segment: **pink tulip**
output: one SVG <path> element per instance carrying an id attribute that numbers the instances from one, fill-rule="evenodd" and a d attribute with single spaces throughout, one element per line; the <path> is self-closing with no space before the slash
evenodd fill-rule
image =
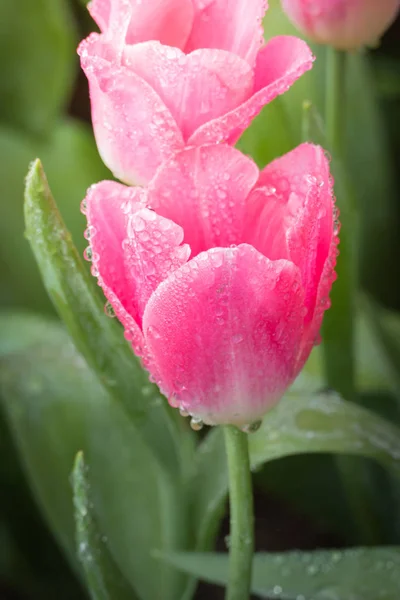
<path id="1" fill-rule="evenodd" d="M 123 326 L 134 350 L 171 403 L 208 424 L 249 424 L 259 419 L 276 403 L 299 372 L 318 338 L 323 314 L 329 305 L 328 295 L 333 281 L 338 239 L 328 160 L 320 147 L 304 144 L 268 165 L 261 173 L 251 159 L 228 145 L 209 145 L 187 148 L 162 165 L 147 188 L 129 187 L 110 181 L 97 184 L 89 190 L 84 206 L 87 215 L 92 269 Z"/>
<path id="2" fill-rule="evenodd" d="M 118 179 L 131 184 L 144 184 L 152 178 L 161 163 L 186 146 L 222 142 L 234 144 L 261 108 L 289 88 L 292 83 L 312 65 L 313 57 L 305 42 L 290 36 L 276 37 L 262 47 L 263 37 L 261 22 L 266 6 L 263 0 L 151 0 L 93 0 L 90 10 L 104 34 L 91 34 L 80 46 L 81 64 L 89 80 L 94 130 L 102 158 Z"/>
<path id="3" fill-rule="evenodd" d="M 376 42 L 394 20 L 400 8 L 400 0 L 282 0 L 283 8 L 293 23 L 311 39 L 322 44 L 329 44 L 339 49 L 350 50 Z"/>

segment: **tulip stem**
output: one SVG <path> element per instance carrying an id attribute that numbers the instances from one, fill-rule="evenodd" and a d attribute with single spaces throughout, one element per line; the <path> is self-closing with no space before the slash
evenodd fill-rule
<path id="1" fill-rule="evenodd" d="M 327 47 L 327 57 L 326 72 L 327 76 L 326 83 L 326 112 L 325 116 L 326 122 L 326 132 L 327 138 L 330 144 L 330 148 L 334 156 L 338 159 L 342 158 L 345 111 L 345 79 L 346 53 L 335 49 L 331 47 Z"/>
<path id="2" fill-rule="evenodd" d="M 354 400 L 354 325 L 353 321 L 354 311 L 354 294 L 356 273 L 354 247 L 354 221 L 349 190 L 343 169 L 343 147 L 345 135 L 345 86 L 346 56 L 344 52 L 327 47 L 326 82 L 326 107 L 325 114 L 327 143 L 332 156 L 332 164 L 335 180 L 336 202 L 340 211 L 341 223 L 339 253 L 336 267 L 337 279 L 333 286 L 331 296 L 332 307 L 324 316 L 323 331 L 326 383 L 338 392 L 347 400 Z"/>
<path id="3" fill-rule="evenodd" d="M 325 114 L 327 143 L 332 156 L 332 164 L 335 180 L 335 188 L 341 223 L 339 253 L 336 267 L 337 279 L 333 286 L 331 296 L 332 307 L 325 315 L 322 331 L 325 377 L 328 386 L 338 392 L 348 401 L 357 401 L 355 382 L 354 343 L 354 302 L 357 277 L 356 240 L 357 231 L 352 192 L 343 166 L 346 125 L 345 119 L 346 107 L 345 87 L 346 63 L 346 53 L 327 46 L 326 81 L 326 101 Z M 357 542 L 361 544 L 377 543 L 378 535 L 378 528 L 372 502 L 365 488 L 367 466 L 348 456 L 339 457 L 335 460 L 353 517 Z"/>
<path id="4" fill-rule="evenodd" d="M 228 466 L 230 507 L 229 576 L 225 600 L 248 600 L 250 596 L 253 554 L 254 550 L 254 528 L 252 482 L 250 467 L 248 444 L 248 434 L 241 431 L 233 426 L 225 426 L 224 429 L 226 450 Z"/>

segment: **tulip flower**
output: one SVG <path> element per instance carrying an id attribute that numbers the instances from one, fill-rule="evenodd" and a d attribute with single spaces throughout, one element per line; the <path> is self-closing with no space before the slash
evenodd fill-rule
<path id="1" fill-rule="evenodd" d="M 226 145 L 209 145 L 187 148 L 162 165 L 147 188 L 125 186 L 115 182 L 102 182 L 90 188 L 85 202 L 93 272 L 122 324 L 134 350 L 172 405 L 193 416 L 196 423 L 248 425 L 260 419 L 277 402 L 300 371 L 318 338 L 323 314 L 328 306 L 337 252 L 337 229 L 328 160 L 320 147 L 304 144 L 268 165 L 261 173 L 253 161 L 234 148 Z"/>
<path id="2" fill-rule="evenodd" d="M 395 18 L 400 8 L 400 0 L 282 0 L 283 8 L 292 22 L 307 36 L 318 43 L 330 45 L 341 50 L 351 50 L 366 45 L 376 43 Z"/>
<path id="3" fill-rule="evenodd" d="M 234 144 L 263 106 L 288 89 L 298 77 L 311 67 L 313 59 L 310 49 L 302 40 L 288 36 L 275 37 L 264 46 L 261 22 L 266 6 L 264 0 L 142 0 L 95 0 L 90 4 L 92 14 L 102 30 L 102 34 L 92 34 L 78 47 L 82 66 L 89 80 L 94 130 L 101 157 L 117 178 L 129 184 L 146 184 L 154 175 L 161 163 L 186 146 L 220 143 Z"/>

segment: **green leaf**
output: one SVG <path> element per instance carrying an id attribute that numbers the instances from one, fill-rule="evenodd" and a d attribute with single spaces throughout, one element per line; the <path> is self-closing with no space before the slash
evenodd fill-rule
<path id="1" fill-rule="evenodd" d="M 0 127 L 0 178 L 2 182 L 2 193 L 0 197 L 0 304 L 15 307 L 15 306 L 42 311 L 52 310 L 51 304 L 43 287 L 36 264 L 28 243 L 23 238 L 24 228 L 23 205 L 24 181 L 28 164 L 39 154 L 45 162 L 50 183 L 57 197 L 58 203 L 66 222 L 76 241 L 79 252 L 82 253 L 86 243 L 83 235 L 85 220 L 79 209 L 79 205 L 87 189 L 93 182 L 109 178 L 110 174 L 101 161 L 89 126 L 74 120 L 68 120 L 57 125 L 45 141 L 36 141 L 24 134 Z"/>
<path id="2" fill-rule="evenodd" d="M 400 478 L 400 430 L 387 421 L 371 412 L 356 405 L 342 400 L 333 393 L 301 394 L 293 387 L 273 410 L 267 414 L 260 429 L 249 437 L 252 468 L 256 470 L 266 463 L 288 456 L 313 453 L 346 454 L 371 458 L 381 463 Z M 210 433 L 200 446 L 193 486 L 193 503 L 198 530 L 197 547 L 202 550 L 207 549 L 213 534 L 228 488 L 224 446 L 221 432 L 217 429 Z"/>
<path id="3" fill-rule="evenodd" d="M 90 493 L 99 528 L 107 538 L 110 551 L 121 571 L 142 600 L 177 600 L 184 583 L 181 575 L 168 568 L 160 569 L 152 554 L 154 549 L 166 551 L 187 547 L 185 496 L 177 475 L 177 482 L 165 481 L 152 452 L 125 411 L 106 391 L 74 347 L 65 331 L 58 323 L 31 316 L 6 314 L 0 317 L 0 397 L 17 447 L 34 493 L 53 531 L 73 561 L 75 554 L 73 507 L 69 475 L 76 453 L 82 449 L 90 467 Z M 161 410 L 159 399 L 149 395 L 149 412 L 156 413 Z"/>
<path id="4" fill-rule="evenodd" d="M 0 2 L 0 63 L 1 67 L 0 112 L 2 122 L 39 135 L 47 134 L 62 110 L 69 101 L 77 59 L 75 53 L 76 37 L 69 3 L 65 0 L 14 0 Z"/>
<path id="5" fill-rule="evenodd" d="M 97 375 L 100 381 L 117 400 L 121 402 L 134 421 L 140 435 L 145 439 L 161 464 L 172 473 L 179 469 L 179 431 L 176 419 L 180 418 L 159 395 L 157 388 L 148 382 L 148 376 L 141 367 L 124 338 L 118 322 L 107 317 L 104 312 L 104 301 L 100 299 L 93 280 L 85 269 L 53 199 L 40 161 L 36 160 L 31 167 L 26 181 L 25 208 L 26 235 L 31 245 L 46 288 L 60 316 L 64 322 L 77 348 Z M 159 411 L 151 411 L 151 401 L 155 399 L 160 403 Z"/>
<path id="6" fill-rule="evenodd" d="M 107 546 L 107 540 L 99 529 L 90 499 L 90 490 L 83 453 L 79 452 L 76 457 L 72 477 L 74 497 L 77 552 L 85 574 L 87 585 L 93 600 L 135 600 L 137 597 L 120 572 L 109 552 Z"/>
<path id="7" fill-rule="evenodd" d="M 252 585 L 252 592 L 262 598 L 278 598 L 282 600 L 378 600 L 398 600 L 400 585 L 400 547 L 378 547 L 376 548 L 359 548 L 347 550 L 304 552 L 290 552 L 282 554 L 257 553 L 254 557 L 254 567 Z M 175 567 L 209 582 L 226 585 L 228 572 L 228 555 L 218 554 L 179 553 L 163 556 L 164 560 Z"/>

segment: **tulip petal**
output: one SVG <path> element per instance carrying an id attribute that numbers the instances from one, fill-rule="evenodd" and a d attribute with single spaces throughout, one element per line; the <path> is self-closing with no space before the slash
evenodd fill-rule
<path id="1" fill-rule="evenodd" d="M 184 233 L 181 227 L 170 220 L 158 215 L 152 210 L 144 208 L 129 215 L 127 229 L 127 238 L 123 243 L 123 257 L 126 270 L 129 272 L 129 276 L 134 283 L 135 288 L 132 294 L 139 318 L 139 323 L 141 326 L 141 317 L 150 296 L 160 283 L 169 276 L 169 274 L 186 263 L 190 255 L 190 247 L 186 244 L 182 245 Z"/>
<path id="2" fill-rule="evenodd" d="M 259 178 L 259 170 L 253 161 L 234 148 L 223 145 L 208 146 L 187 148 L 162 165 L 149 185 L 149 203 L 156 212 L 180 225 L 185 232 L 185 241 L 191 246 L 192 258 L 201 252 L 217 246 L 227 246 L 240 243 L 245 215 L 247 196 Z"/>
<path id="3" fill-rule="evenodd" d="M 89 227 L 89 239 L 92 255 L 93 268 L 98 275 L 98 282 L 101 286 L 106 297 L 112 305 L 117 316 L 128 333 L 136 350 L 139 355 L 144 342 L 140 326 L 141 321 L 134 293 L 136 288 L 135 284 L 124 260 L 122 244 L 127 235 L 128 214 L 141 209 L 146 205 L 146 194 L 142 188 L 127 187 L 119 183 L 108 181 L 104 181 L 89 188 L 86 200 L 86 215 Z"/>
<path id="4" fill-rule="evenodd" d="M 93 19 L 96 23 L 101 31 L 104 32 L 106 31 L 109 23 L 110 14 L 111 10 L 111 0 L 92 0 L 87 7 Z"/>
<path id="5" fill-rule="evenodd" d="M 186 56 L 180 49 L 162 45 L 158 42 L 148 42 L 125 47 L 124 63 L 129 69 L 149 84 L 162 100 L 173 116 L 186 141 L 196 129 L 207 122 L 233 110 L 247 99 L 253 88 L 253 72 L 248 63 L 237 56 L 223 50 L 207 49 L 197 50 Z"/>
<path id="6" fill-rule="evenodd" d="M 118 60 L 113 54 L 113 48 L 100 35 L 92 34 L 79 47 L 82 67 L 89 81 L 92 110 L 92 120 L 98 148 L 104 162 L 118 179 L 131 184 L 146 183 L 153 175 L 159 164 L 183 147 L 183 139 L 174 119 L 155 91 L 140 77 L 125 67 L 118 64 Z"/>
<path id="7" fill-rule="evenodd" d="M 159 385 L 174 405 L 178 405 L 208 424 L 229 423 L 241 425 L 259 419 L 281 396 L 296 374 L 294 370 L 302 333 L 303 292 L 298 268 L 288 261 L 270 261 L 249 245 L 241 245 L 235 248 L 215 248 L 197 256 L 162 282 L 150 298 L 143 317 L 143 330 L 149 351 L 158 369 Z"/>
<path id="8" fill-rule="evenodd" d="M 141 327 L 144 308 L 150 296 L 162 280 L 186 262 L 190 254 L 190 248 L 186 245 L 181 245 L 183 238 L 183 231 L 178 225 L 146 208 L 147 194 L 143 188 L 134 188 L 111 182 L 102 182 L 90 188 L 86 200 L 86 212 L 89 228 L 93 264 L 99 276 L 99 282 L 125 328 L 130 330 L 134 321 L 133 331 L 136 337 L 136 329 Z"/>
<path id="9" fill-rule="evenodd" d="M 125 41 L 128 45 L 149 40 L 158 40 L 164 44 L 183 48 L 191 31 L 194 15 L 193 0 L 93 0 L 89 5 L 89 11 L 103 33 L 109 33 L 118 29 L 121 14 L 126 10 L 126 36 Z"/>
<path id="10" fill-rule="evenodd" d="M 199 48 L 216 48 L 229 51 L 239 56 L 245 60 L 253 67 L 257 53 L 263 42 L 263 33 L 262 20 L 267 9 L 267 4 L 266 0 L 215 0 L 193 0 L 195 8 L 195 16 L 192 31 L 186 46 L 186 51 L 189 52 Z"/>
<path id="11" fill-rule="evenodd" d="M 272 260 L 288 259 L 299 267 L 305 292 L 305 304 L 307 311 L 305 318 L 306 324 L 312 320 L 316 303 L 317 291 L 325 263 L 329 255 L 334 226 L 334 208 L 332 186 L 329 169 L 329 163 L 322 148 L 311 144 L 302 144 L 289 153 L 269 164 L 262 173 L 254 191 L 249 197 L 244 239 Z"/>
<path id="12" fill-rule="evenodd" d="M 221 117 L 208 122 L 194 132 L 188 143 L 195 145 L 224 142 L 234 144 L 253 119 L 265 105 L 284 92 L 306 71 L 311 68 L 313 60 L 311 51 L 305 42 L 297 38 L 289 36 L 281 36 L 271 39 L 263 49 L 258 53 L 256 65 L 254 90 L 249 99 L 235 109 Z"/>

